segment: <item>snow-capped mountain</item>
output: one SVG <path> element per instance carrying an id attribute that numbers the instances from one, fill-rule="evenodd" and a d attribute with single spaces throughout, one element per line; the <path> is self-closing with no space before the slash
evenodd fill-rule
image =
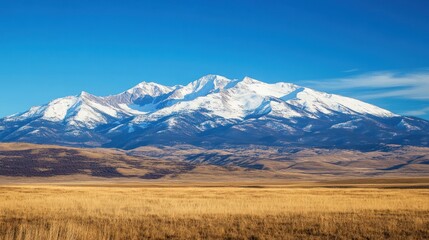
<path id="1" fill-rule="evenodd" d="M 321 92 L 308 88 L 284 82 L 269 84 L 247 77 L 241 80 L 233 80 L 217 75 L 207 75 L 184 86 L 165 86 L 150 82 L 143 82 L 132 88 L 119 94 L 105 97 L 100 97 L 84 92 L 78 95 L 56 99 L 45 105 L 34 107 L 25 112 L 0 119 L 0 141 L 18 141 L 59 144 L 64 145 L 114 147 L 127 149 L 145 145 L 153 145 L 190 144 L 202 146 L 237 145 L 271 145 L 340 148 L 372 148 L 381 147 L 387 144 L 400 144 L 429 146 L 429 122 L 418 118 L 400 116 L 379 107 L 351 98 Z"/>

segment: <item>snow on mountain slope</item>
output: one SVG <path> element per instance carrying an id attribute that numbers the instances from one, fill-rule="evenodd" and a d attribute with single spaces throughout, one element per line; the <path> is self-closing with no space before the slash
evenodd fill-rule
<path id="1" fill-rule="evenodd" d="M 172 93 L 168 98 L 168 100 L 185 100 L 189 101 L 201 96 L 204 96 L 208 94 L 222 90 L 231 82 L 231 80 L 219 75 L 207 75 L 197 80 L 192 82 L 185 86 L 176 89 Z"/>
<path id="2" fill-rule="evenodd" d="M 54 121 L 63 121 L 66 116 L 69 109 L 74 105 L 75 105 L 79 98 L 75 97 L 66 97 L 64 98 L 55 100 L 48 104 L 44 109 L 42 118 L 47 120 Z"/>
<path id="3" fill-rule="evenodd" d="M 209 144 L 249 144 L 316 144 L 333 145 L 352 144 L 356 138 L 369 144 L 385 143 L 429 144 L 429 136 L 421 132 L 429 131 L 429 123 L 424 120 L 399 116 L 379 107 L 351 98 L 321 92 L 308 88 L 284 82 L 270 84 L 248 77 L 241 80 L 234 80 L 218 75 L 207 75 L 184 86 L 165 86 L 151 82 L 143 82 L 132 88 L 116 95 L 100 97 L 84 92 L 78 95 L 56 99 L 45 105 L 32 108 L 25 112 L 0 119 L 0 141 L 27 141 L 76 144 L 130 148 L 146 144 L 166 144 L 188 142 L 195 144 L 205 142 Z M 342 138 L 351 138 L 346 141 Z"/>
<path id="4" fill-rule="evenodd" d="M 7 118 L 8 121 L 21 120 L 26 118 L 44 120 L 52 122 L 58 122 L 63 123 L 68 126 L 82 127 L 89 128 L 94 128 L 99 125 L 108 123 L 110 118 L 119 118 L 120 114 L 129 115 L 128 113 L 105 103 L 103 98 L 97 97 L 83 91 L 79 96 L 71 96 L 57 99 L 45 105 L 31 108 L 30 110 L 21 114 L 12 116 Z"/>
<path id="5" fill-rule="evenodd" d="M 109 118 L 118 118 L 120 114 L 118 110 L 114 108 L 103 102 L 103 99 L 89 94 L 83 91 L 78 98 L 76 104 L 72 106 L 69 110 L 65 120 L 69 126 L 80 126 L 90 128 L 94 128 L 99 125 L 108 123 Z"/>
<path id="6" fill-rule="evenodd" d="M 55 122 L 63 122 L 70 127 L 83 127 L 91 129 L 103 124 L 107 124 L 112 120 L 118 120 L 127 117 L 138 115 L 144 113 L 129 107 L 134 103 L 134 101 L 147 97 L 156 97 L 171 92 L 173 88 L 154 83 L 149 83 L 143 82 L 121 94 L 105 97 L 98 97 L 83 91 L 79 96 L 72 96 L 56 99 L 45 105 L 31 108 L 30 110 L 21 114 L 13 115 L 6 118 L 8 121 L 21 120 L 28 118 L 35 118 Z"/>
<path id="7" fill-rule="evenodd" d="M 413 131 L 417 131 L 421 130 L 421 128 L 417 126 L 413 126 L 412 124 L 408 123 L 406 119 L 402 119 L 400 123 L 399 122 L 398 126 L 407 130 Z"/>
<path id="8" fill-rule="evenodd" d="M 19 114 L 15 114 L 4 118 L 5 121 L 16 121 L 34 118 L 41 118 L 52 121 L 62 121 L 65 117 L 69 108 L 74 105 L 77 101 L 77 97 L 73 96 L 68 97 L 56 99 L 52 101 L 46 105 L 40 106 L 36 106 L 31 108 L 27 111 Z"/>
<path id="9" fill-rule="evenodd" d="M 278 98 L 289 94 L 300 87 L 292 84 L 284 83 L 269 84 L 247 77 L 245 77 L 242 81 L 238 82 L 233 88 L 227 89 L 225 93 L 222 93 L 226 99 L 229 99 L 228 105 L 235 111 L 240 112 L 241 117 L 245 117 L 247 114 L 251 113 L 257 109 L 262 103 L 266 97 L 274 97 Z"/>
<path id="10" fill-rule="evenodd" d="M 312 116 L 302 112 L 295 110 L 293 106 L 286 102 L 278 98 L 266 97 L 265 99 L 258 108 L 256 108 L 252 115 L 257 116 L 261 116 L 268 115 L 283 118 L 294 118 L 303 117 L 305 116 L 312 117 Z"/>
<path id="11" fill-rule="evenodd" d="M 136 97 L 143 96 L 147 96 L 156 97 L 172 91 L 174 89 L 171 87 L 163 86 L 163 85 L 151 82 L 142 82 L 136 86 L 126 91 L 126 93 L 128 93 L 132 95 L 133 96 L 138 96 Z"/>
<path id="12" fill-rule="evenodd" d="M 281 83 L 269 84 L 247 77 L 240 81 L 228 79 L 218 75 L 207 75 L 185 86 L 169 87 L 154 83 L 143 82 L 121 94 L 105 97 L 99 97 L 83 92 L 78 96 L 73 96 L 57 99 L 44 106 L 33 108 L 22 114 L 6 118 L 10 120 L 22 118 L 40 117 L 45 120 L 52 121 L 65 121 L 72 125 L 80 125 L 88 127 L 94 127 L 98 125 L 107 123 L 108 118 L 120 119 L 124 117 L 135 117 L 134 123 L 157 120 L 163 117 L 184 112 L 203 110 L 208 114 L 227 118 L 242 119 L 255 114 L 260 115 L 264 113 L 286 118 L 291 117 L 317 117 L 317 114 L 368 114 L 381 117 L 391 117 L 396 115 L 388 111 L 366 103 L 353 99 L 336 95 L 323 93 L 288 83 Z M 170 101 L 167 105 L 161 104 Z M 141 109 L 135 109 L 136 105 Z"/>
<path id="13" fill-rule="evenodd" d="M 376 116 L 381 117 L 392 117 L 396 115 L 389 111 L 361 101 L 354 99 L 333 94 L 329 94 L 321 92 L 316 91 L 308 88 L 305 88 L 297 94 L 296 98 L 288 101 L 293 105 L 300 107 L 305 110 L 312 113 L 335 114 L 335 112 L 343 113 L 348 114 L 367 114 Z"/>
<path id="14" fill-rule="evenodd" d="M 155 83 L 151 82 L 142 82 L 136 86 L 120 94 L 111 96 L 105 98 L 114 104 L 132 104 L 139 100 L 146 99 L 153 99 L 163 95 L 169 93 L 175 89 L 175 87 L 170 87 Z"/>
<path id="15" fill-rule="evenodd" d="M 261 105 L 265 98 L 270 96 L 277 97 L 286 95 L 294 91 L 298 86 L 291 84 L 284 83 L 268 84 L 246 77 L 242 81 L 232 80 L 216 75 L 209 75 L 189 84 L 185 87 L 176 89 L 169 97 L 166 101 L 174 99 L 175 101 L 160 109 L 146 115 L 138 116 L 133 122 L 139 123 L 156 120 L 166 116 L 172 115 L 184 112 L 188 113 L 190 112 L 203 110 L 207 114 L 222 117 L 226 119 L 242 119 L 246 117 L 254 111 Z"/>
<path id="16" fill-rule="evenodd" d="M 177 89 L 171 94 L 167 100 L 176 99 L 180 99 L 180 101 L 175 101 L 164 107 L 144 115 L 140 115 L 134 121 L 134 123 L 143 123 L 149 121 L 154 121 L 172 115 L 186 112 L 186 113 L 203 110 L 207 114 L 222 117 L 226 119 L 243 119 L 250 116 L 257 115 L 261 115 L 262 113 L 285 118 L 304 117 L 316 118 L 321 114 L 368 114 L 381 117 L 391 117 L 396 115 L 388 111 L 360 101 L 336 95 L 328 94 L 301 87 L 290 83 L 283 83 L 269 84 L 247 77 L 240 81 L 230 80 L 220 76 L 213 75 L 209 75 L 189 84 L 182 88 Z"/>

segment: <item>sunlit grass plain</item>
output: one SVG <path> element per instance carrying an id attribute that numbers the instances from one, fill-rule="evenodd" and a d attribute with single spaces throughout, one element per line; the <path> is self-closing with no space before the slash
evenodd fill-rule
<path id="1" fill-rule="evenodd" d="M 0 188 L 0 239 L 288 239 L 305 238 L 328 239 L 378 239 L 382 238 L 399 239 L 429 239 L 429 189 L 338 188 L 332 187 L 246 186 L 177 186 L 85 186 L 5 185 Z"/>

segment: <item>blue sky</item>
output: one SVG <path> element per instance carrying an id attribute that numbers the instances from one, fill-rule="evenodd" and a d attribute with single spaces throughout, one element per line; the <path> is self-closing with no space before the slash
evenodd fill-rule
<path id="1" fill-rule="evenodd" d="M 248 76 L 268 82 L 287 81 L 357 98 L 381 106 L 397 113 L 417 116 L 429 119 L 429 7 L 429 1 L 382 1 L 378 0 L 334 1 L 269 1 L 235 0 L 203 1 L 199 0 L 167 1 L 42 1 L 0 1 L 0 116 L 23 111 L 31 106 L 43 104 L 55 98 L 70 95 L 76 95 L 83 90 L 98 95 L 107 95 L 121 92 L 142 81 L 153 81 L 167 85 L 184 84 L 207 74 L 218 74 L 233 78 Z"/>

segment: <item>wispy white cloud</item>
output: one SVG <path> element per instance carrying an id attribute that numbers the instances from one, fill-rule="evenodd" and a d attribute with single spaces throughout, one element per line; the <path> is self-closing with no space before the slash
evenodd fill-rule
<path id="1" fill-rule="evenodd" d="M 420 72 L 404 74 L 403 73 L 387 72 L 377 72 L 373 73 L 365 74 L 347 78 L 332 79 L 319 81 L 307 81 L 307 84 L 327 90 L 360 90 L 364 94 L 361 98 L 381 98 L 392 97 L 410 99 L 429 100 L 429 72 Z"/>
<path id="2" fill-rule="evenodd" d="M 343 73 L 350 73 L 359 71 L 359 69 L 357 68 L 351 68 L 353 69 L 344 70 Z"/>
<path id="3" fill-rule="evenodd" d="M 397 109 L 398 113 L 411 116 L 429 117 L 429 69 L 424 71 L 409 73 L 401 73 L 388 71 L 363 74 L 345 78 L 330 79 L 315 81 L 304 81 L 303 84 L 321 90 L 334 93 L 344 93 L 348 96 L 357 98 L 366 101 L 381 99 L 392 99 L 392 110 L 396 112 L 395 110 L 399 105 L 401 110 Z M 418 101 L 418 105 L 409 104 L 407 101 L 413 102 Z M 409 110 L 404 110 L 404 108 Z"/>
<path id="4" fill-rule="evenodd" d="M 422 109 L 416 110 L 414 110 L 405 112 L 406 115 L 418 116 L 422 116 L 428 114 L 429 114 L 429 107 L 427 107 Z"/>

